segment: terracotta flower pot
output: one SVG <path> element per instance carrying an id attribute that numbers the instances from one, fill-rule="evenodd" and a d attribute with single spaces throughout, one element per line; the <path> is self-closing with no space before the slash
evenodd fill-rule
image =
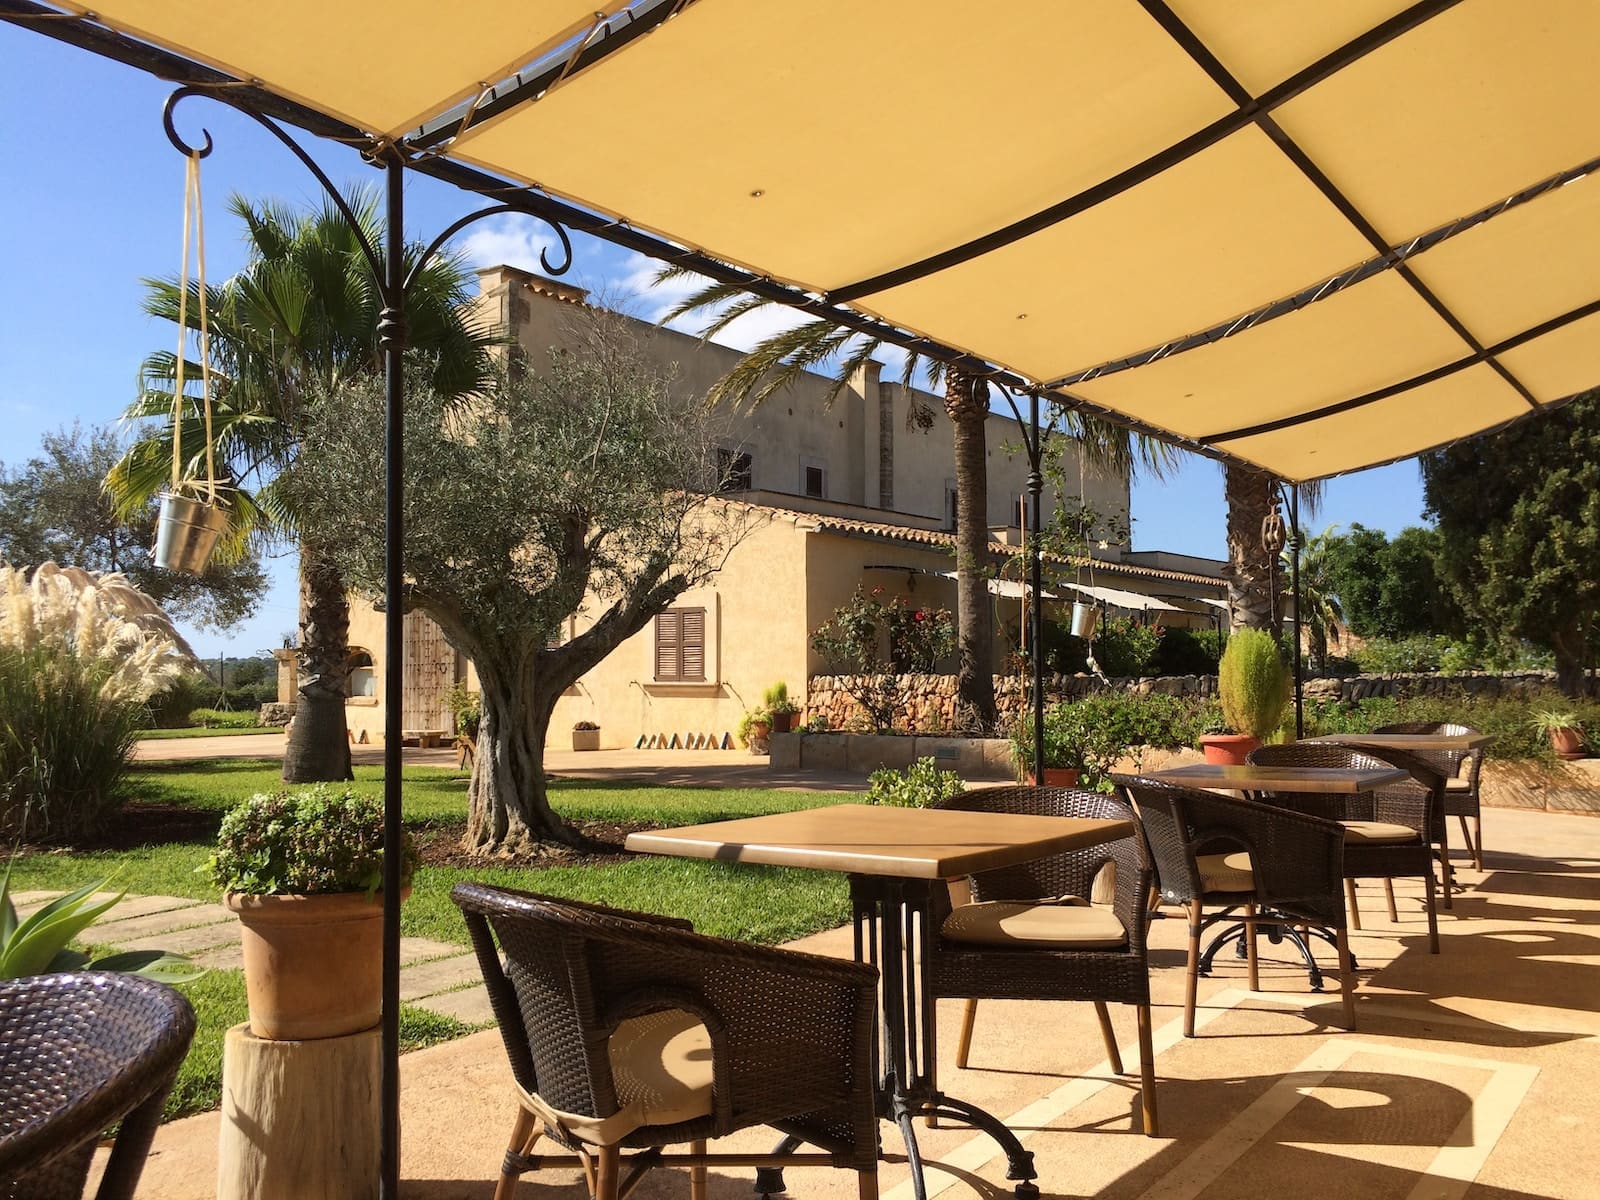
<path id="1" fill-rule="evenodd" d="M 274 1040 L 306 1040 L 342 1036 L 376 1026 L 381 1014 L 382 894 L 350 893 L 260 896 L 227 892 L 225 905 L 239 916 L 251 1031 L 259 1038 Z"/>
<path id="2" fill-rule="evenodd" d="M 771 733 L 792 733 L 794 714 L 786 712 L 782 713 L 772 713 L 771 718 Z"/>
<path id="3" fill-rule="evenodd" d="M 1583 739 L 1581 731 L 1570 727 L 1561 727 L 1549 730 L 1549 735 L 1552 747 L 1559 758 L 1570 761 L 1584 758 Z"/>
<path id="4" fill-rule="evenodd" d="M 1044 770 L 1043 786 L 1073 788 L 1079 786 L 1080 772 L 1078 768 L 1048 768 Z M 1031 771 L 1027 778 L 1029 786 L 1039 786 L 1039 781 Z"/>
<path id="5" fill-rule="evenodd" d="M 1248 754 L 1262 744 L 1259 739 L 1249 735 L 1233 734 L 1206 734 L 1199 738 L 1206 762 L 1225 765 L 1245 765 Z"/>
<path id="6" fill-rule="evenodd" d="M 766 754 L 769 750 L 769 737 L 771 730 L 770 722 L 754 722 L 750 725 L 748 733 L 748 748 L 752 754 Z"/>

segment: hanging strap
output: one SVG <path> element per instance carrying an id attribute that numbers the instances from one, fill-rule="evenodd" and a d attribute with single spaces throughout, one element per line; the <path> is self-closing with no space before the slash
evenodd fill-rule
<path id="1" fill-rule="evenodd" d="M 179 494 L 183 483 L 182 428 L 188 327 L 187 323 L 189 268 L 191 240 L 195 246 L 199 311 L 199 347 L 202 382 L 201 402 L 205 428 L 206 474 L 207 501 L 216 504 L 217 486 L 214 463 L 214 445 L 210 397 L 209 340 L 203 221 L 200 179 L 200 155 L 188 155 L 186 166 L 177 353 L 173 399 L 173 451 L 171 491 Z"/>

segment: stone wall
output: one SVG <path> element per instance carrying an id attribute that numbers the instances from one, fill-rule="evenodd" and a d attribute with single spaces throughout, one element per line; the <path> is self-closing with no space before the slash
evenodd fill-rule
<path id="1" fill-rule="evenodd" d="M 1337 699 L 1348 702 L 1367 698 L 1436 695 L 1448 693 L 1491 696 L 1524 696 L 1555 688 L 1555 674 L 1546 670 L 1502 674 L 1480 673 L 1445 675 L 1419 673 L 1316 678 L 1306 680 L 1303 692 L 1308 699 Z M 1173 676 L 1102 681 L 1088 674 L 1047 676 L 1046 691 L 1049 701 L 1076 699 L 1093 692 L 1116 689 L 1132 693 L 1206 697 L 1216 692 L 1215 676 Z M 955 675 L 906 675 L 900 677 L 909 712 L 906 727 L 921 733 L 960 732 L 965 723 L 959 719 Z M 834 730 L 865 727 L 866 719 L 839 676 L 812 676 L 808 683 L 805 718 L 823 717 Z M 1008 725 L 1027 703 L 1022 679 L 1010 675 L 995 677 L 996 698 L 1003 725 Z"/>

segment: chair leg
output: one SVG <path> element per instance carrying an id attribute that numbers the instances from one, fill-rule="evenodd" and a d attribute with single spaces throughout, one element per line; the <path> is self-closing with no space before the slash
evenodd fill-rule
<path id="1" fill-rule="evenodd" d="M 1442 884 L 1444 891 L 1444 908 L 1453 910 L 1453 896 L 1454 884 L 1448 837 L 1448 822 L 1441 824 L 1438 852 L 1442 870 Z"/>
<path id="2" fill-rule="evenodd" d="M 1355 880 L 1345 879 L 1345 885 L 1348 915 L 1351 927 L 1358 931 L 1362 929 L 1356 890 Z"/>
<path id="3" fill-rule="evenodd" d="M 1425 901 L 1429 941 L 1429 953 L 1434 954 L 1440 953 L 1436 905 L 1436 888 L 1430 863 L 1429 869 L 1423 875 L 1425 890 Z"/>
<path id="4" fill-rule="evenodd" d="M 1257 906 L 1252 902 L 1245 905 L 1244 936 L 1247 955 L 1247 979 L 1249 991 L 1260 991 L 1256 920 Z"/>
<path id="5" fill-rule="evenodd" d="M 859 1200 L 878 1200 L 879 1194 L 876 1168 L 869 1168 L 858 1171 L 858 1194 Z"/>
<path id="6" fill-rule="evenodd" d="M 1386 896 L 1388 910 L 1391 923 L 1398 924 L 1399 920 L 1392 880 L 1385 877 L 1383 882 Z"/>
<path id="7" fill-rule="evenodd" d="M 1136 1006 L 1141 1069 L 1142 1121 L 1145 1135 L 1154 1137 L 1158 1135 L 1151 1010 L 1147 1003 Z"/>
<path id="8" fill-rule="evenodd" d="M 707 1168 L 703 1165 L 691 1166 L 689 1173 L 690 1181 L 690 1200 L 706 1200 L 708 1173 Z M 701 1155 L 706 1153 L 706 1141 L 703 1139 L 690 1142 L 690 1153 Z"/>
<path id="9" fill-rule="evenodd" d="M 1354 1030 L 1355 1026 L 1354 990 L 1356 985 L 1356 978 L 1348 940 L 1348 931 L 1344 928 L 1339 928 L 1336 932 L 1336 945 L 1340 975 L 1343 1027 L 1347 1030 Z"/>
<path id="10" fill-rule="evenodd" d="M 1194 901 L 1188 906 L 1189 912 L 1188 950 L 1184 1020 L 1184 1037 L 1191 1038 L 1195 1037 L 1195 1015 L 1197 995 L 1202 913 L 1201 901 Z"/>
<path id="11" fill-rule="evenodd" d="M 598 1165 L 595 1200 L 618 1200 L 620 1177 L 620 1147 L 614 1145 L 597 1148 Z"/>
<path id="12" fill-rule="evenodd" d="M 956 1065 L 962 1069 L 967 1069 L 978 1001 L 975 997 L 965 1000 L 956 1057 Z"/>
<path id="13" fill-rule="evenodd" d="M 512 1155 L 526 1155 L 544 1131 L 542 1121 L 527 1109 L 519 1104 L 512 1134 L 508 1144 L 507 1157 L 492 1200 L 513 1200 L 520 1180 L 521 1172 L 513 1168 L 510 1161 Z"/>
<path id="14" fill-rule="evenodd" d="M 1463 839 L 1471 855 L 1475 870 L 1482 872 L 1481 817 L 1476 819 L 1477 828 L 1476 837 L 1469 829 L 1465 813 L 1458 815 L 1458 820 L 1462 833 Z"/>
<path id="15" fill-rule="evenodd" d="M 1124 1072 L 1119 1050 L 1106 1003 L 1102 1001 L 1093 1001 L 1107 1055 L 1113 1073 L 1120 1075 Z"/>

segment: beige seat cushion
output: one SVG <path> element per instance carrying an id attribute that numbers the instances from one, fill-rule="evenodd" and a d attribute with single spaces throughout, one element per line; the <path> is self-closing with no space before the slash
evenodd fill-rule
<path id="1" fill-rule="evenodd" d="M 712 1110 L 712 1058 L 709 1032 L 696 1015 L 674 1008 L 623 1021 L 606 1044 L 620 1110 L 604 1119 L 555 1110 L 536 1095 L 520 1092 L 523 1104 L 548 1123 L 557 1124 L 574 1137 L 594 1145 L 612 1145 L 644 1125 L 669 1125 L 709 1115 Z"/>
<path id="2" fill-rule="evenodd" d="M 955 909 L 942 925 L 942 936 L 956 942 L 1011 948 L 1062 949 L 1106 949 L 1122 947 L 1126 942 L 1126 931 L 1112 910 L 1093 906 L 1075 896 L 1053 901 L 1029 902 L 993 901 L 968 904 Z"/>
<path id="3" fill-rule="evenodd" d="M 1405 825 L 1371 821 L 1345 821 L 1340 823 L 1344 828 L 1346 842 L 1391 843 L 1414 841 L 1420 837 L 1417 831 Z"/>
<path id="4" fill-rule="evenodd" d="M 1465 778 L 1452 778 L 1445 780 L 1445 790 L 1450 793 L 1470 794 L 1472 787 L 1471 781 Z"/>
<path id="5" fill-rule="evenodd" d="M 1248 852 L 1240 851 L 1225 854 L 1198 855 L 1196 861 L 1200 871 L 1202 888 L 1205 892 L 1229 893 L 1252 892 L 1255 887 L 1252 866 Z"/>

